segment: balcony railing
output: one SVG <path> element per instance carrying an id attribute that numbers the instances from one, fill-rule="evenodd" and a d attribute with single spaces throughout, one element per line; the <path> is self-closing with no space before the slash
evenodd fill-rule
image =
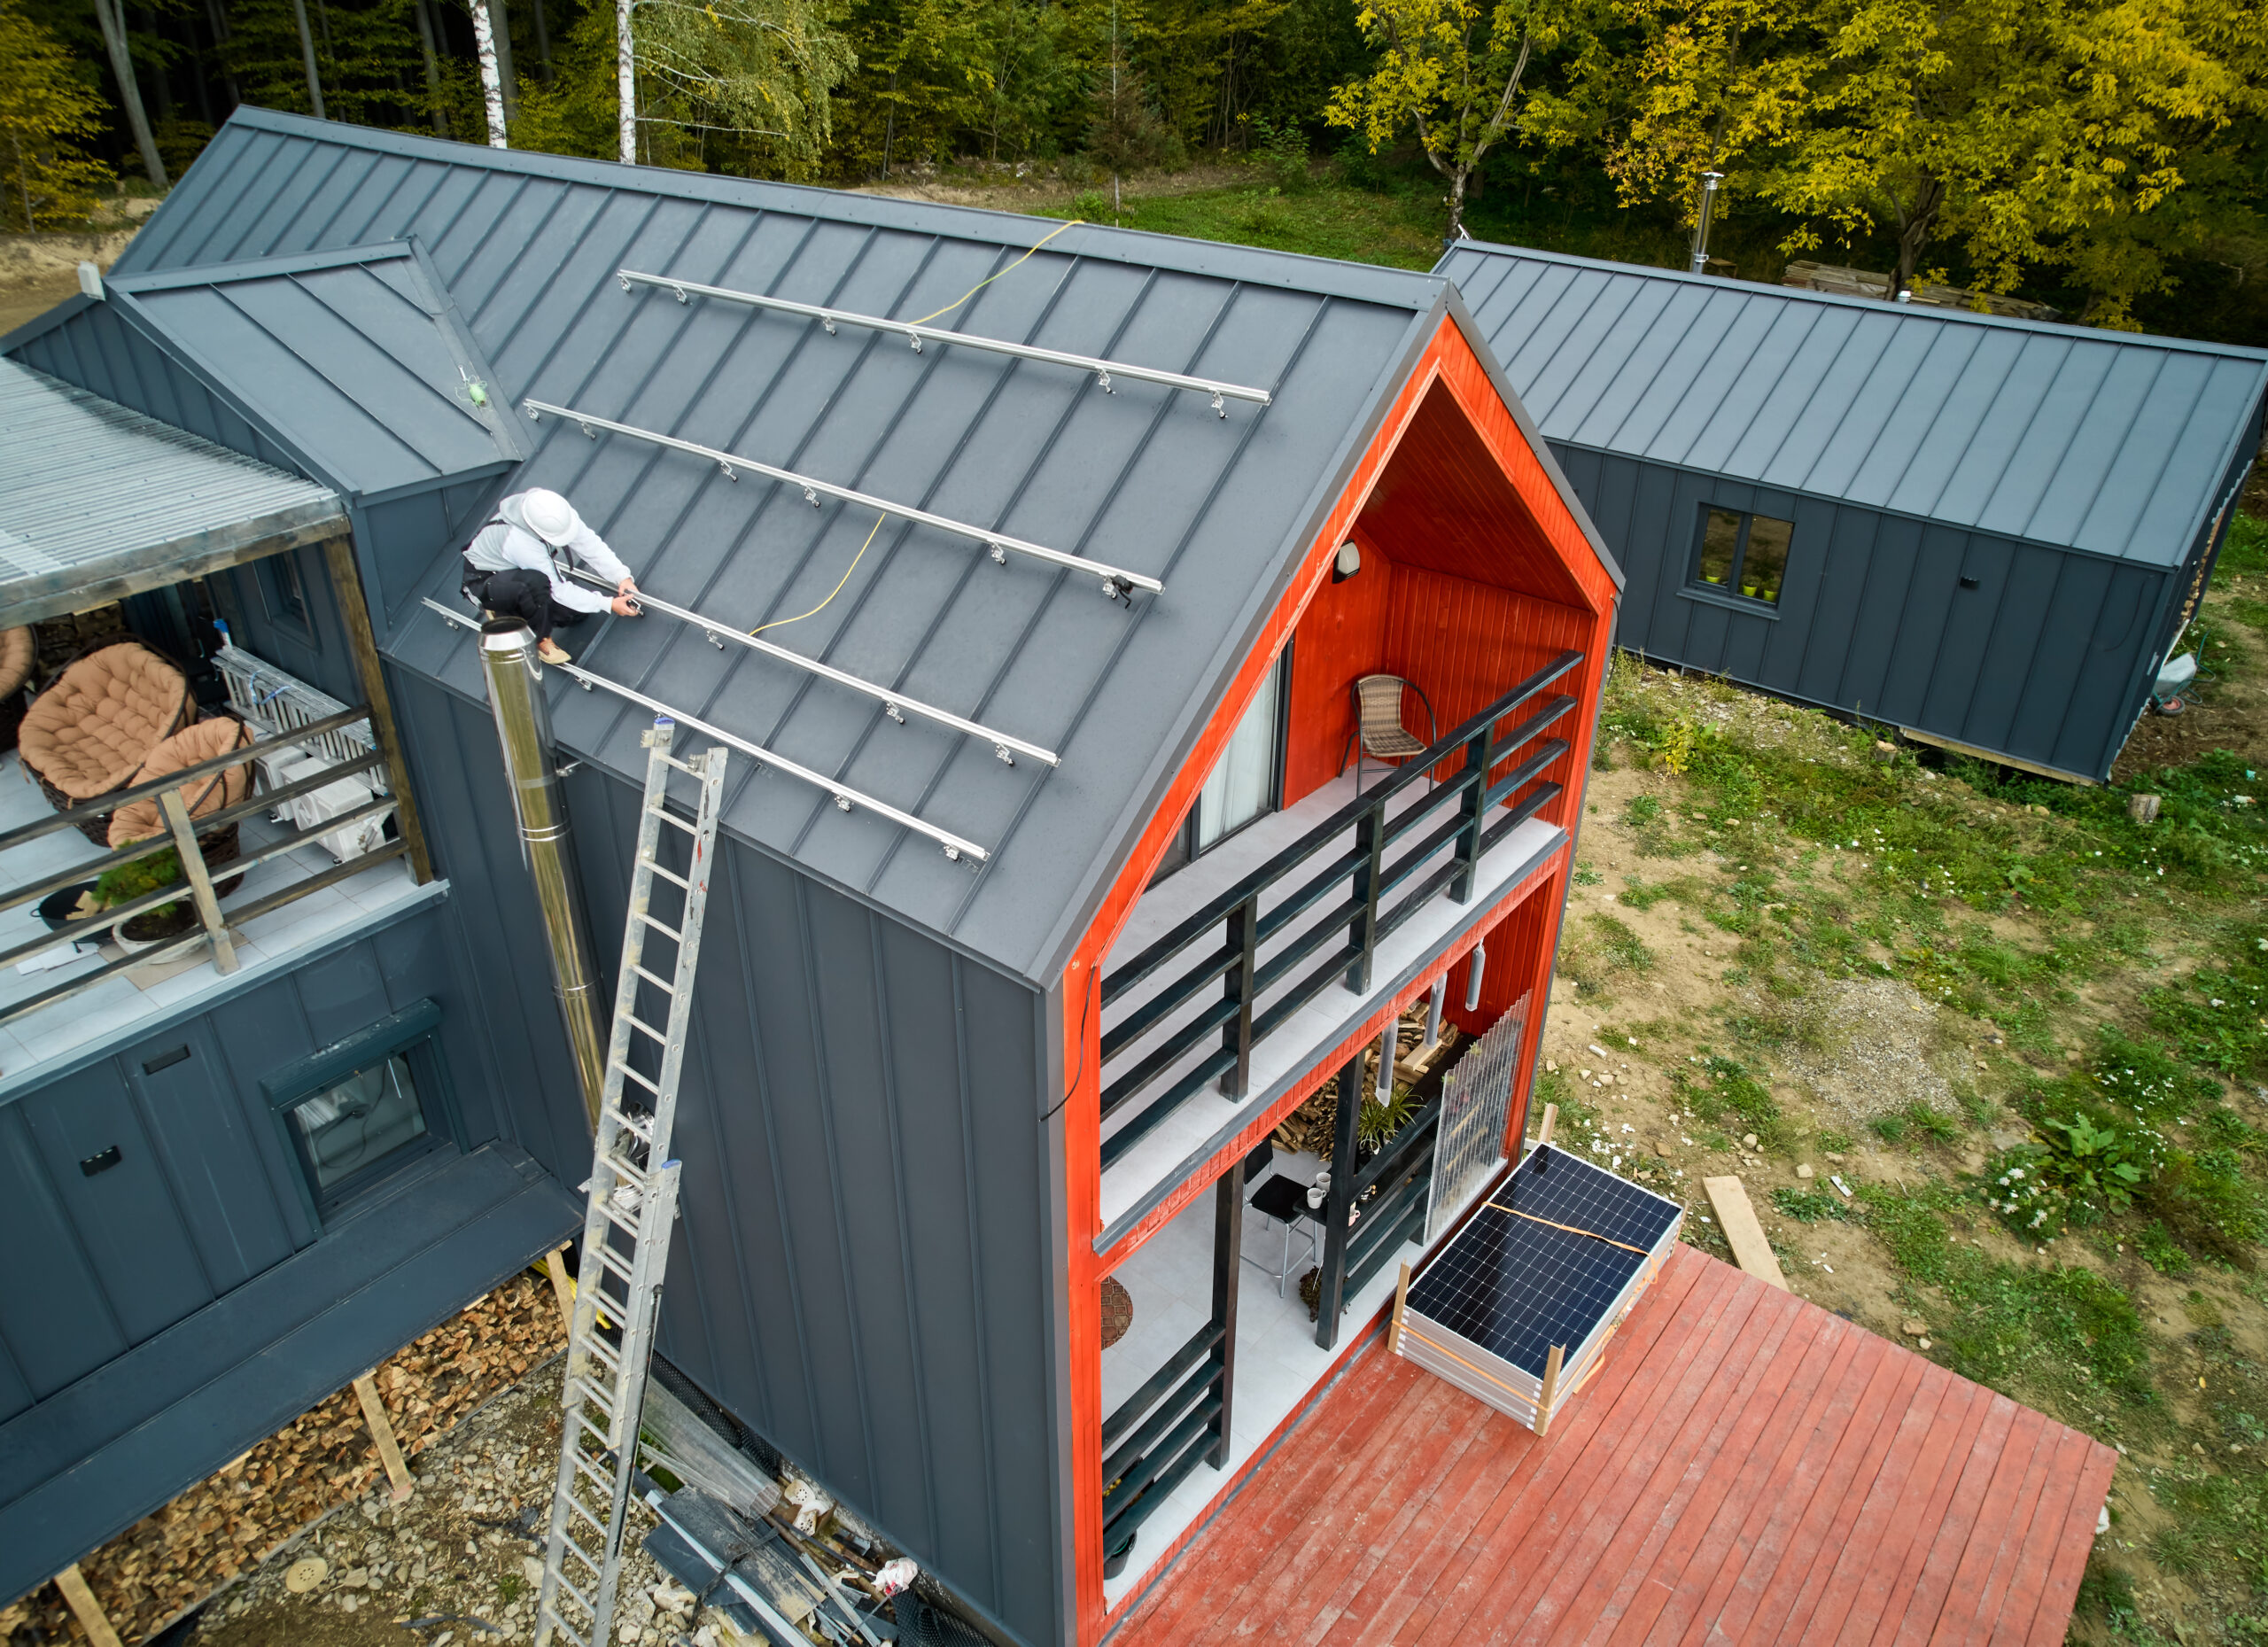
<path id="1" fill-rule="evenodd" d="M 1357 796 L 1104 978 L 1100 999 L 1106 1011 L 1210 936 L 1218 939 L 1101 1035 L 1103 1122 L 1126 1118 L 1100 1148 L 1106 1169 L 1192 1095 L 1211 1084 L 1231 1100 L 1248 1094 L 1254 1047 L 1337 980 L 1358 995 L 1369 991 L 1378 944 L 1444 891 L 1456 902 L 1471 901 L 1480 863 L 1488 851 L 1564 792 L 1559 782 L 1542 782 L 1511 806 L 1501 806 L 1570 751 L 1566 740 L 1541 736 L 1576 706 L 1566 695 L 1534 701 L 1584 662 L 1582 652 L 1563 653 L 1400 768 L 1388 781 Z M 1173 1021 L 1217 980 L 1220 997 L 1178 1024 Z M 1497 724 L 1533 703 L 1533 711 L 1500 734 Z M 1431 774 L 1450 760 L 1459 764 L 1452 775 L 1435 783 Z M 1216 1047 L 1186 1069 L 1179 1066 L 1210 1040 Z M 1294 886 L 1293 874 L 1318 858 L 1323 860 Z M 1112 1067 L 1127 1053 L 1138 1054 L 1122 1070 Z M 1422 782 L 1430 791 L 1404 800 Z"/>
<path id="2" fill-rule="evenodd" d="M 246 923 L 408 852 L 407 839 L 397 840 L 221 913 L 214 886 L 300 847 L 396 810 L 397 801 L 387 794 L 250 852 L 208 866 L 198 837 L 361 773 L 379 771 L 385 758 L 378 750 L 323 768 L 319 774 L 192 819 L 183 790 L 250 761 L 295 746 L 314 744 L 368 720 L 368 709 L 350 708 L 150 782 L 103 796 L 103 805 L 113 809 L 145 797 L 157 800 L 167 830 L 32 881 L 0 890 L 0 912 L 19 907 L 119 867 L 172 849 L 179 853 L 183 879 L 0 952 L 0 967 L 106 933 L 136 916 L 187 899 L 198 913 L 198 926 L 1 1007 L 0 1024 L 13 1022 L 136 967 L 209 947 L 217 972 L 232 973 L 239 964 L 228 928 Z M 80 825 L 82 814 L 61 813 L 0 835 L 0 853 Z"/>

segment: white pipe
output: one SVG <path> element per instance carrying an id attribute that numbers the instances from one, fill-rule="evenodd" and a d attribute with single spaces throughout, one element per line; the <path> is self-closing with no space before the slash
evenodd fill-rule
<path id="1" fill-rule="evenodd" d="M 1487 958 L 1485 944 L 1478 944 L 1471 953 L 1464 1009 L 1468 1012 L 1477 1011 L 1480 1006 L 1482 983 Z"/>
<path id="2" fill-rule="evenodd" d="M 1435 982 L 1431 991 L 1423 1050 L 1429 1051 L 1440 1043 L 1447 988 L 1447 978 L 1445 974 Z"/>

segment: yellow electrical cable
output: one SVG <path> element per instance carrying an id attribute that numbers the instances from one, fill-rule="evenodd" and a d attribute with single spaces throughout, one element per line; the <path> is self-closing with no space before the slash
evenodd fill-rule
<path id="1" fill-rule="evenodd" d="M 749 632 L 752 637 L 772 627 L 781 626 L 803 620 L 815 615 L 831 602 L 847 582 L 850 574 L 872 542 L 886 516 L 878 513 L 877 519 L 865 541 L 841 579 L 827 598 L 808 611 L 796 617 L 768 623 Z"/>
<path id="2" fill-rule="evenodd" d="M 1081 225 L 1085 221 L 1075 219 L 1062 224 L 1036 243 L 1013 263 L 978 283 L 959 299 L 939 309 L 910 323 L 919 325 L 932 321 L 962 306 L 987 285 L 1016 268 L 1051 240 L 1070 228 Z"/>

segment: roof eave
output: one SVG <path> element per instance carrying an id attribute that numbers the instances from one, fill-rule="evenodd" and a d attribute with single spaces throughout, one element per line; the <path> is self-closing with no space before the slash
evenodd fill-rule
<path id="1" fill-rule="evenodd" d="M 341 535 L 348 530 L 347 516 L 336 498 L 316 501 L 181 537 L 118 551 L 103 561 L 100 576 L 89 579 L 87 565 L 74 565 L 47 575 L 12 579 L 0 586 L 0 627 L 12 627 L 50 619 Z"/>

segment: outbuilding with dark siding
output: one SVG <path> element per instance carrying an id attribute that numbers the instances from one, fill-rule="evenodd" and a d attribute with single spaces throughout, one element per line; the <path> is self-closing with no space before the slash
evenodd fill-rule
<path id="1" fill-rule="evenodd" d="M 2194 610 L 2261 436 L 2268 352 L 1882 302 L 1475 243 L 1453 246 L 1435 270 L 1456 280 L 1509 377 L 1630 579 L 1617 641 L 1627 649 L 2013 765 L 2091 781 L 2105 780 Z"/>

